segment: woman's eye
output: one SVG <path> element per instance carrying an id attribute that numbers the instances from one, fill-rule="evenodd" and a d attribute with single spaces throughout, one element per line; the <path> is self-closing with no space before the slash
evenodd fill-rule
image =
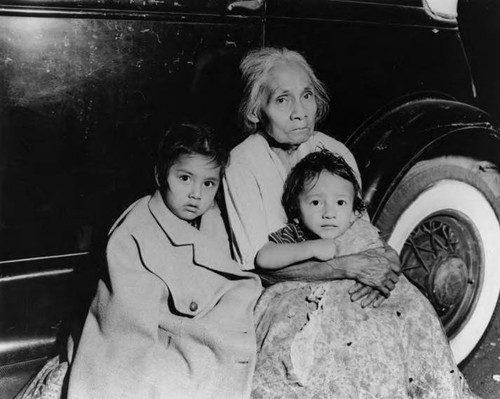
<path id="1" fill-rule="evenodd" d="M 184 182 L 188 182 L 190 180 L 190 176 L 186 175 L 183 175 L 179 176 L 179 179 Z"/>
<path id="2" fill-rule="evenodd" d="M 276 99 L 276 103 L 279 104 L 284 104 L 286 100 L 286 97 L 279 97 Z"/>
<path id="3" fill-rule="evenodd" d="M 313 93 L 311 92 L 307 92 L 304 94 L 304 98 L 307 100 L 311 99 L 312 97 L 313 99 Z"/>

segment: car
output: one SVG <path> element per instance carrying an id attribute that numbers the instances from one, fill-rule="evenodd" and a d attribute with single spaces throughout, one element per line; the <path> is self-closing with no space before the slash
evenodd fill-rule
<path id="1" fill-rule="evenodd" d="M 424 0 L 234 0 L 6 0 L 0 6 L 0 299 L 0 397 L 11 397 L 52 357 L 70 332 L 78 334 L 98 277 L 105 269 L 100 254 L 110 224 L 131 202 L 154 189 L 152 166 L 156 141 L 170 124 L 191 119 L 216 129 L 230 148 L 244 139 L 236 117 L 241 90 L 238 63 L 247 50 L 263 45 L 282 46 L 302 52 L 329 90 L 332 111 L 318 129 L 345 142 L 355 155 L 362 175 L 364 196 L 371 217 L 385 239 L 400 253 L 404 273 L 430 299 L 441 319 L 458 363 L 465 360 L 477 347 L 495 313 L 500 291 L 500 174 L 500 127 L 495 118 L 479 107 L 471 72 L 458 27 L 456 1 Z"/>

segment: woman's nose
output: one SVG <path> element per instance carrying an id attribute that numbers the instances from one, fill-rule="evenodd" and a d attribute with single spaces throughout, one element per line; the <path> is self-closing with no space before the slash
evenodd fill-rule
<path id="1" fill-rule="evenodd" d="M 297 101 L 294 101 L 292 110 L 291 115 L 292 119 L 298 119 L 300 120 L 306 117 L 307 115 L 306 109 L 300 100 L 295 100 Z"/>

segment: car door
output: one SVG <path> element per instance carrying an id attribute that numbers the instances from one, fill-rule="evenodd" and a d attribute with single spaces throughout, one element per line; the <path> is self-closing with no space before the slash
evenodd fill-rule
<path id="1" fill-rule="evenodd" d="M 157 139 L 171 123 L 188 120 L 206 123 L 226 135 L 228 141 L 237 140 L 236 113 L 238 90 L 238 62 L 243 52 L 262 43 L 262 9 L 236 5 L 228 10 L 229 1 L 221 0 L 146 1 L 50 0 L 2 1 L 0 12 L 0 187 L 0 353 L 0 397 L 9 397 L 54 353 L 56 341 L 64 342 L 71 325 L 63 320 L 84 317 L 101 260 L 92 253 L 105 241 L 107 230 L 115 218 L 133 201 L 154 189 L 152 162 Z"/>

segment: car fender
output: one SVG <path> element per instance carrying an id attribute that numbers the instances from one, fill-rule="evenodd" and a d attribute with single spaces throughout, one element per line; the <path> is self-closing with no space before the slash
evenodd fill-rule
<path id="1" fill-rule="evenodd" d="M 375 223 L 387 199 L 408 170 L 419 160 L 448 155 L 458 155 L 487 161 L 500 166 L 500 129 L 498 123 L 487 113 L 471 105 L 444 98 L 425 98 L 407 102 L 375 117 L 356 132 L 347 143 L 356 157 L 363 180 L 364 198 L 367 204 L 369 213 Z"/>

